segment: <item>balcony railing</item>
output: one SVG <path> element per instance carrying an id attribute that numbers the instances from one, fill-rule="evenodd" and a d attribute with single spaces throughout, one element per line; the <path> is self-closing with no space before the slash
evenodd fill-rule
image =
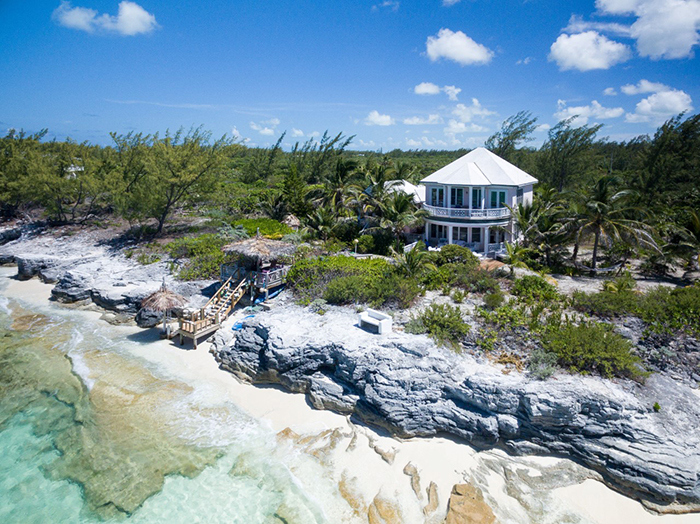
<path id="1" fill-rule="evenodd" d="M 432 216 L 439 217 L 464 218 L 501 218 L 510 217 L 511 213 L 508 208 L 480 209 L 450 208 L 438 207 L 425 204 L 422 207 L 429 212 Z"/>

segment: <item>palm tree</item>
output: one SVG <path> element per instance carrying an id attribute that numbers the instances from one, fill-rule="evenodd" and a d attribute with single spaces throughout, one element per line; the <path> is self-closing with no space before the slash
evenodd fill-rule
<path id="1" fill-rule="evenodd" d="M 425 210 L 418 210 L 414 202 L 413 196 L 398 190 L 389 195 L 383 202 L 378 202 L 376 210 L 378 217 L 378 224 L 380 228 L 391 229 L 395 238 L 399 238 L 405 228 L 420 225 L 428 214 Z"/>
<path id="2" fill-rule="evenodd" d="M 344 202 L 350 193 L 352 185 L 352 181 L 355 176 L 357 165 L 357 161 L 340 158 L 336 162 L 334 169 L 328 173 L 322 181 L 323 185 L 319 199 L 319 203 L 324 206 L 327 206 L 339 213 L 345 212 Z"/>
<path id="3" fill-rule="evenodd" d="M 336 229 L 339 223 L 338 217 L 333 212 L 333 211 L 325 207 L 319 207 L 307 216 L 305 220 L 305 231 L 314 233 L 326 242 Z"/>
<path id="4" fill-rule="evenodd" d="M 519 245 L 518 243 L 511 243 L 509 242 L 505 244 L 506 250 L 506 263 L 510 265 L 510 275 L 513 276 L 515 268 L 530 269 L 526 261 L 530 257 L 528 256 L 535 252 L 533 249 Z"/>
<path id="5" fill-rule="evenodd" d="M 577 241 L 593 236 L 592 270 L 596 269 L 598 258 L 598 251 L 601 244 L 607 245 L 617 240 L 636 246 L 646 247 L 660 251 L 652 235 L 653 231 L 651 227 L 636 219 L 631 217 L 642 216 L 643 212 L 638 208 L 628 204 L 630 198 L 635 193 L 627 189 L 617 190 L 618 178 L 611 175 L 604 175 L 584 191 L 578 193 L 578 198 L 583 204 L 583 215 L 578 225 Z"/>
<path id="6" fill-rule="evenodd" d="M 427 251 L 418 247 L 417 243 L 412 249 L 406 252 L 397 252 L 392 246 L 391 251 L 398 271 L 408 277 L 418 276 L 426 271 L 431 270 L 436 271 L 437 267 L 431 262 Z"/>

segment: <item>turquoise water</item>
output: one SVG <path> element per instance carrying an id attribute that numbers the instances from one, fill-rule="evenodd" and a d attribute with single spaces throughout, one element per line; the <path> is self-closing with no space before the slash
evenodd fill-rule
<path id="1" fill-rule="evenodd" d="M 168 374 L 167 370 L 137 356 L 144 343 L 131 330 L 96 321 L 94 315 L 49 303 L 44 305 L 8 299 L 0 291 L 0 523 L 91 523 L 95 522 L 172 523 L 261 523 L 284 522 L 312 523 L 353 521 L 353 515 L 319 461 L 281 441 L 273 431 L 204 387 L 196 387 Z M 6 284 L 7 270 L 0 286 Z"/>

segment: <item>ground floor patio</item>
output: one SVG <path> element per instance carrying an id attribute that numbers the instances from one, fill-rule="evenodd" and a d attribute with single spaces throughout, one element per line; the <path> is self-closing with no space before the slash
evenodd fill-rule
<path id="1" fill-rule="evenodd" d="M 507 223 L 502 225 L 498 224 L 480 225 L 451 224 L 439 223 L 428 221 L 425 226 L 424 239 L 427 245 L 433 247 L 438 247 L 449 244 L 457 244 L 479 253 L 497 253 L 505 249 L 505 242 L 511 239 L 510 225 Z"/>

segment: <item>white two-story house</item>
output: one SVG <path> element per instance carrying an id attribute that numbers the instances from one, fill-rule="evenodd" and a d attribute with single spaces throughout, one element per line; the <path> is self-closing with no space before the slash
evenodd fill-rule
<path id="1" fill-rule="evenodd" d="M 503 249 L 505 241 L 510 241 L 517 234 L 509 209 L 520 203 L 532 203 L 533 187 L 538 181 L 527 173 L 484 148 L 477 148 L 420 181 L 426 188 L 426 195 L 423 207 L 430 214 L 426 220 L 425 233 L 426 244 L 433 246 L 454 243 L 463 245 L 477 252 L 492 253 Z"/>

